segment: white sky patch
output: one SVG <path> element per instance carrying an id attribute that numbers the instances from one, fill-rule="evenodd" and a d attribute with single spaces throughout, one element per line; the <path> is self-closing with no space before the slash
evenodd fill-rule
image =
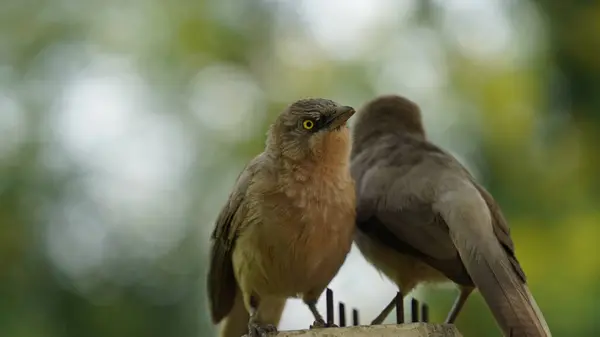
<path id="1" fill-rule="evenodd" d="M 111 146 L 117 146 L 127 135 L 130 125 L 134 122 L 135 116 L 141 107 L 136 102 L 142 97 L 143 83 L 133 72 L 126 59 L 102 59 L 94 63 L 86 70 L 81 73 L 67 85 L 56 124 L 55 130 L 62 142 L 72 154 L 85 156 L 87 160 L 88 151 L 97 149 L 101 150 Z M 97 158 L 102 162 L 102 158 Z"/>
<path id="2" fill-rule="evenodd" d="M 353 58 L 370 49 L 372 38 L 384 25 L 400 21 L 414 8 L 414 1 L 373 0 L 356 0 L 352 1 L 336 0 L 327 1 L 313 0 L 306 0 L 301 2 L 299 10 L 306 23 L 306 28 L 310 31 L 317 42 L 333 56 L 342 59 Z"/>
<path id="3" fill-rule="evenodd" d="M 498 0 L 478 1 L 456 0 L 435 0 L 443 10 L 442 21 L 442 31 L 447 39 L 452 40 L 467 54 L 479 60 L 489 62 L 494 61 L 502 63 L 510 62 L 516 49 L 510 47 L 514 40 L 513 31 L 503 4 Z"/>
<path id="4" fill-rule="evenodd" d="M 440 46 L 438 38 L 435 32 L 426 28 L 414 28 L 404 34 L 390 39 L 389 43 L 380 53 L 371 59 L 372 65 L 370 71 L 376 91 L 380 93 L 399 93 L 409 96 L 414 93 L 429 92 L 444 88 L 448 80 L 444 53 Z"/>

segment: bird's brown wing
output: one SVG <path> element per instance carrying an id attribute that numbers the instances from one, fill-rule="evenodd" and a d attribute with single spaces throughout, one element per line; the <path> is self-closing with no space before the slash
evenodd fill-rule
<path id="1" fill-rule="evenodd" d="M 524 273 L 514 254 L 514 248 L 506 222 L 493 198 L 461 171 L 461 167 L 453 158 L 438 151 L 434 153 L 420 151 L 418 160 L 411 158 L 410 151 L 402 157 L 392 155 L 378 160 L 373 160 L 361 170 L 359 162 L 353 169 L 357 186 L 358 200 L 357 218 L 359 229 L 398 251 L 417 256 L 458 284 L 477 286 L 505 334 L 512 336 L 551 336 L 544 318 L 527 286 Z M 491 225 L 486 218 L 486 213 L 491 215 Z M 486 204 L 490 212 L 484 212 Z"/>
<path id="2" fill-rule="evenodd" d="M 507 224 L 498 206 L 489 193 L 473 182 L 466 179 L 464 175 L 454 177 L 454 187 L 440 191 L 433 208 L 443 219 L 449 230 L 450 236 L 471 278 L 488 305 L 499 326 L 507 336 L 552 336 L 544 317 L 527 286 L 525 275 L 514 254 L 514 249 Z"/>
<path id="3" fill-rule="evenodd" d="M 448 228 L 440 217 L 432 211 L 431 203 L 423 202 L 415 198 L 405 197 L 405 185 L 397 180 L 404 173 L 402 169 L 388 168 L 374 168 L 361 179 L 357 180 L 358 197 L 357 202 L 357 225 L 359 230 L 376 240 L 401 253 L 413 256 L 423 261 L 444 274 L 450 279 L 456 283 L 469 286 L 473 284 L 448 234 Z"/>
<path id="4" fill-rule="evenodd" d="M 516 273 L 523 282 L 526 282 L 526 276 L 516 257 L 514 244 L 510 235 L 510 229 L 506 220 L 498 204 L 492 196 L 486 189 L 476 182 L 474 178 L 470 173 L 463 165 L 448 154 L 441 150 L 440 149 L 441 156 L 445 157 L 450 165 L 458 170 L 462 171 L 462 173 L 473 185 L 478 191 L 481 196 L 484 200 L 488 207 L 492 217 L 493 230 L 495 235 L 508 257 Z"/>
<path id="5" fill-rule="evenodd" d="M 431 143 L 410 139 L 401 147 L 395 146 L 393 150 L 380 158 L 361 163 L 360 157 L 354 160 L 352 169 L 356 182 L 358 196 L 357 205 L 357 223 L 360 230 L 369 232 L 374 237 L 400 252 L 417 257 L 439 270 L 456 283 L 471 286 L 471 280 L 463 265 L 451 239 L 444 219 L 432 208 L 434 199 L 428 192 L 433 191 L 437 183 L 435 179 L 445 171 L 461 175 L 475 186 L 487 204 L 493 217 L 493 226 L 495 235 L 507 254 L 517 274 L 525 282 L 525 275 L 515 255 L 514 246 L 507 223 L 499 207 L 493 198 L 484 188 L 477 184 L 467 169 L 449 154 Z"/>
<path id="6" fill-rule="evenodd" d="M 515 252 L 514 244 L 510 235 L 510 230 L 507 222 L 499 206 L 489 192 L 479 185 L 474 183 L 476 187 L 488 206 L 492 216 L 494 233 L 505 251 L 515 271 L 524 282 L 526 282 L 526 276 L 516 257 Z"/>
<path id="7" fill-rule="evenodd" d="M 233 306 L 238 286 L 235 278 L 232 260 L 232 254 L 238 233 L 243 225 L 246 195 L 253 178 L 260 164 L 261 155 L 248 164 L 239 175 L 227 202 L 218 215 L 215 226 L 211 236 L 210 263 L 207 279 L 207 287 L 212 319 L 214 323 L 220 322 L 230 311 Z"/>

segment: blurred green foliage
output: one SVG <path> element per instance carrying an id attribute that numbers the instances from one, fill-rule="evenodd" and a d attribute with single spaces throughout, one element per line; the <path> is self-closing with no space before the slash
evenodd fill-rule
<path id="1" fill-rule="evenodd" d="M 5 0 L 0 3 L 0 294 L 0 337 L 208 336 L 214 332 L 206 311 L 204 280 L 207 236 L 216 213 L 243 164 L 262 149 L 266 127 L 284 105 L 301 96 L 324 96 L 357 106 L 376 95 L 391 92 L 406 95 L 422 105 L 431 138 L 462 155 L 501 204 L 511 224 L 518 255 L 530 280 L 530 286 L 555 336 L 593 336 L 600 333 L 598 298 L 600 291 L 600 208 L 600 153 L 597 148 L 600 113 L 600 3 L 592 1 L 489 1 L 503 10 L 513 33 L 504 47 L 485 57 L 469 50 L 449 28 L 441 1 L 403 1 L 396 23 L 386 19 L 352 47 L 363 48 L 362 54 L 320 41 L 310 25 L 290 2 L 178 0 L 170 2 L 59 1 Z M 123 158 L 116 155 L 126 145 L 102 140 L 121 124 L 110 115 L 112 100 L 121 91 L 140 95 L 126 135 L 145 135 L 141 147 L 172 125 L 174 131 L 152 143 L 159 159 L 126 164 L 139 150 L 126 151 Z M 499 336 L 491 316 L 478 296 L 473 296 L 457 323 L 464 336 Z M 178 167 L 176 173 L 150 173 L 150 184 L 163 178 L 163 185 L 149 189 L 144 182 L 102 180 L 95 175 L 115 169 L 143 177 L 149 166 Z M 444 74 L 440 85 L 421 81 L 411 67 L 394 64 L 409 59 L 428 59 L 434 72 Z M 434 322 L 444 319 L 455 292 L 426 290 Z M 111 120 L 105 133 L 86 107 Z M 468 15 L 476 17 L 479 6 L 462 1 Z M 110 76 L 127 78 L 125 85 L 101 82 Z M 89 71 L 98 81 L 86 88 L 82 80 Z M 57 123 L 66 117 L 82 121 L 86 125 Z M 340 8 L 339 26 L 352 26 Z M 479 47 L 498 43 L 484 34 Z M 447 113 L 456 117 L 450 126 L 441 123 Z M 226 120 L 240 111 L 247 112 L 241 119 Z M 151 117 L 159 121 L 152 129 L 145 125 Z M 225 84 L 219 88 L 209 87 L 217 78 Z M 102 157 L 112 159 L 112 166 L 104 166 Z M 152 206 L 140 206 L 152 195 Z M 395 43 L 412 48 L 394 50 Z M 71 90 L 78 85 L 93 92 Z M 96 143 L 86 143 L 93 133 Z"/>

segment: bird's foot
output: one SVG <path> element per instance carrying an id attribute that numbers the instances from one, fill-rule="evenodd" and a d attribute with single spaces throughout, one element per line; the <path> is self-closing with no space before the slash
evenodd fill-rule
<path id="1" fill-rule="evenodd" d="M 249 323 L 248 326 L 248 334 L 247 334 L 241 337 L 266 337 L 271 336 L 277 333 L 278 332 L 277 327 L 271 324 L 263 325 L 262 326 L 257 323 Z"/>
<path id="2" fill-rule="evenodd" d="M 323 320 L 315 320 L 311 326 L 310 325 L 310 329 L 327 328 L 336 328 L 339 327 L 335 324 L 329 324 Z"/>

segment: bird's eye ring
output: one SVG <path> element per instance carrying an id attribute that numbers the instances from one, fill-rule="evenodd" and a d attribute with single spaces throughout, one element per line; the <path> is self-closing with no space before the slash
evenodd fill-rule
<path id="1" fill-rule="evenodd" d="M 306 119 L 308 120 L 304 120 L 302 124 L 305 130 L 311 130 L 314 126 L 314 122 L 312 120 Z"/>

